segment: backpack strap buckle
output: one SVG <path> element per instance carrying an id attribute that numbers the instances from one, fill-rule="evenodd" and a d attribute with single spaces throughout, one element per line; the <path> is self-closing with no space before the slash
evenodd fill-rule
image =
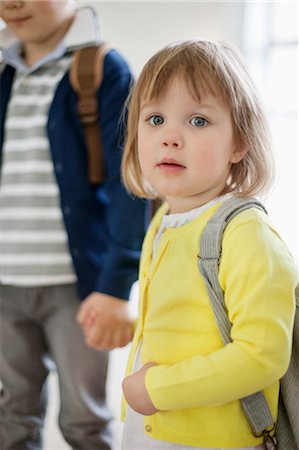
<path id="1" fill-rule="evenodd" d="M 96 98 L 88 97 L 81 97 L 79 101 L 78 102 L 78 112 L 80 116 L 81 122 L 84 124 L 90 124 L 96 122 L 98 117 L 98 107 Z"/>

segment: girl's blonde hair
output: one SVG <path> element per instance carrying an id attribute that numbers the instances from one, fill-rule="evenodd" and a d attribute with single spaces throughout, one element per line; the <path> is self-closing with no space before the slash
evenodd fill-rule
<path id="1" fill-rule="evenodd" d="M 254 87 L 242 60 L 237 51 L 227 44 L 200 40 L 183 42 L 170 45 L 156 53 L 145 65 L 128 101 L 129 110 L 127 128 L 127 136 L 122 165 L 122 175 L 124 183 L 128 190 L 139 197 L 152 198 L 157 196 L 143 175 L 139 164 L 137 143 L 138 137 L 138 124 L 141 106 L 145 102 L 149 102 L 163 97 L 170 82 L 177 76 L 184 81 L 194 99 L 200 101 L 208 93 L 218 97 L 230 111 L 236 148 L 246 148 L 247 152 L 241 161 L 232 165 L 230 174 L 225 192 L 233 192 L 238 195 L 247 196 L 265 193 L 273 180 L 274 168 L 270 138 L 265 117 Z"/>

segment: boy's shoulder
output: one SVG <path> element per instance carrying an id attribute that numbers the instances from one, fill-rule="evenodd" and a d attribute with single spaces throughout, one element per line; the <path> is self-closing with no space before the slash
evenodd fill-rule
<path id="1" fill-rule="evenodd" d="M 104 63 L 104 71 L 106 76 L 122 76 L 120 75 L 129 76 L 127 75 L 132 76 L 132 72 L 130 67 L 128 63 L 122 54 L 116 49 L 111 47 L 107 52 L 105 56 Z"/>

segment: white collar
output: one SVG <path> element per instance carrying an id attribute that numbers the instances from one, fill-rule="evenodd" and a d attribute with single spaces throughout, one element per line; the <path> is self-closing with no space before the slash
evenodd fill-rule
<path id="1" fill-rule="evenodd" d="M 65 46 L 67 50 L 72 51 L 78 48 L 96 44 L 100 43 L 100 36 L 98 20 L 96 12 L 93 8 L 89 6 L 85 6 L 77 9 L 75 18 L 70 28 L 65 36 L 64 41 Z"/>
<path id="2" fill-rule="evenodd" d="M 229 193 L 224 195 L 216 197 L 204 205 L 199 207 L 183 213 L 169 214 L 166 213 L 162 218 L 161 222 L 153 243 L 153 258 L 156 256 L 157 252 L 158 245 L 161 237 L 165 229 L 170 228 L 177 228 L 186 224 L 190 222 L 194 219 L 198 217 L 211 207 L 216 204 L 220 202 L 224 202 L 233 195 Z"/>
<path id="3" fill-rule="evenodd" d="M 184 225 L 189 222 L 196 218 L 202 214 L 211 207 L 219 202 L 223 202 L 233 195 L 229 193 L 224 195 L 217 197 L 211 200 L 207 203 L 201 206 L 191 210 L 183 213 L 169 214 L 166 213 L 162 218 L 161 225 L 165 228 L 172 228 Z"/>
<path id="4" fill-rule="evenodd" d="M 98 25 L 96 12 L 92 7 L 88 6 L 77 8 L 74 20 L 63 40 L 63 43 L 66 50 L 72 51 L 78 48 L 98 43 L 100 42 L 99 26 Z M 9 27 L 4 27 L 0 32 L 0 50 L 6 50 L 16 45 L 19 41 L 19 40 Z"/>

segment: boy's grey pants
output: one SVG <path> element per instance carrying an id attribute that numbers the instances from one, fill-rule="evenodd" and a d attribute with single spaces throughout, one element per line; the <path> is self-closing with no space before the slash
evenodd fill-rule
<path id="1" fill-rule="evenodd" d="M 3 385 L 0 401 L 0 438 L 2 450 L 13 449 L 39 450 L 42 446 L 41 431 L 43 425 L 47 399 L 46 379 L 49 372 L 49 356 L 54 360 L 58 374 L 61 404 L 59 416 L 59 425 L 65 439 L 73 449 L 101 450 L 110 449 L 111 439 L 109 424 L 111 417 L 105 405 L 105 390 L 108 356 L 107 352 L 99 352 L 88 348 L 85 344 L 81 330 L 75 319 L 80 302 L 74 285 L 70 285 L 36 288 L 22 288 L 0 285 L 1 316 L 0 323 L 0 379 Z"/>

